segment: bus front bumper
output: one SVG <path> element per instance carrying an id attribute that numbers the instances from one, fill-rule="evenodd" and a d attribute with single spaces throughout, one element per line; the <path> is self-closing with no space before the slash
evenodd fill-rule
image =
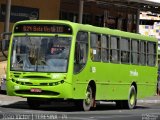
<path id="1" fill-rule="evenodd" d="M 58 98 L 56 99 L 60 98 L 67 99 L 72 99 L 72 85 L 68 83 L 64 82 L 65 83 L 61 83 L 51 86 L 33 86 L 21 85 L 13 82 L 9 80 L 7 82 L 7 95 L 14 96 L 18 96 L 26 98 L 30 97 L 35 98 Z"/>

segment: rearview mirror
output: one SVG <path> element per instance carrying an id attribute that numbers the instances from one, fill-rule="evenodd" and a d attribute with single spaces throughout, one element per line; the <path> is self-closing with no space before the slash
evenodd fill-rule
<path id="1" fill-rule="evenodd" d="M 0 40 L 0 46 L 2 53 L 5 58 L 7 58 L 8 54 L 8 49 L 9 45 L 10 37 L 12 33 L 10 32 L 5 32 L 0 34 L 2 40 Z"/>

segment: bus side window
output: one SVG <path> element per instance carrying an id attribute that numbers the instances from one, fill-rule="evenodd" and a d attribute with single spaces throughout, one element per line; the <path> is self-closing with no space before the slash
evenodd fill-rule
<path id="1" fill-rule="evenodd" d="M 119 62 L 119 38 L 117 37 L 113 37 L 112 35 L 110 42 L 110 49 L 111 47 L 110 52 L 110 61 L 115 63 Z"/>
<path id="2" fill-rule="evenodd" d="M 130 56 L 130 43 L 129 39 L 123 38 L 122 37 L 120 43 L 121 57 L 121 62 L 124 63 L 129 63 L 130 59 L 129 60 Z"/>
<path id="3" fill-rule="evenodd" d="M 90 55 L 92 60 L 96 62 L 101 61 L 101 35 L 93 33 L 91 33 L 90 44 L 91 44 L 91 48 Z"/>
<path id="4" fill-rule="evenodd" d="M 141 41 L 140 44 L 140 61 L 139 61 L 141 65 L 146 65 L 146 42 L 145 41 Z"/>
<path id="5" fill-rule="evenodd" d="M 131 56 L 131 63 L 134 64 L 139 64 L 139 41 L 137 40 L 132 40 L 131 47 L 131 53 L 132 51 Z"/>
<path id="6" fill-rule="evenodd" d="M 148 42 L 147 47 L 147 64 L 150 66 L 155 66 L 156 62 L 156 43 L 152 42 Z"/>
<path id="7" fill-rule="evenodd" d="M 102 49 L 102 55 L 101 58 L 102 56 L 102 61 L 105 62 L 109 61 L 109 37 L 106 35 L 102 35 L 102 47 L 101 45 Z"/>

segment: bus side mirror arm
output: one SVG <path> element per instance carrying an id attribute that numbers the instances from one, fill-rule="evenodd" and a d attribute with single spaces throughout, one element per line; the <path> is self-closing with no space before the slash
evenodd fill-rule
<path id="1" fill-rule="evenodd" d="M 11 36 L 12 32 L 3 32 L 5 33 L 1 33 L 0 36 L 2 40 L 1 43 L 1 50 L 4 57 L 7 58 L 7 56 L 4 51 L 5 45 L 4 47 L 4 43 L 7 43 L 5 42 L 10 40 L 9 39 L 5 39 L 5 37 L 6 35 Z M 9 38 L 9 37 L 8 36 L 8 38 Z"/>
<path id="2" fill-rule="evenodd" d="M 4 32 L 0 34 L 2 39 L 7 35 L 11 35 L 13 33 L 11 32 Z"/>

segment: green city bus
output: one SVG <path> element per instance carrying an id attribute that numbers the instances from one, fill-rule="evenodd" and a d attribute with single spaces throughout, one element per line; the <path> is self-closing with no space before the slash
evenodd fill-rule
<path id="1" fill-rule="evenodd" d="M 131 109 L 135 108 L 137 100 L 138 99 L 150 96 L 155 95 L 157 82 L 157 44 L 158 42 L 156 38 L 141 35 L 112 29 L 81 24 L 60 20 L 29 20 L 18 22 L 14 25 L 10 41 L 10 44 L 8 52 L 7 79 L 7 94 L 11 96 L 18 96 L 26 98 L 28 105 L 32 108 L 38 108 L 43 101 L 71 101 L 84 110 L 87 111 L 96 106 L 96 101 L 112 101 L 116 103 L 117 107 Z"/>

